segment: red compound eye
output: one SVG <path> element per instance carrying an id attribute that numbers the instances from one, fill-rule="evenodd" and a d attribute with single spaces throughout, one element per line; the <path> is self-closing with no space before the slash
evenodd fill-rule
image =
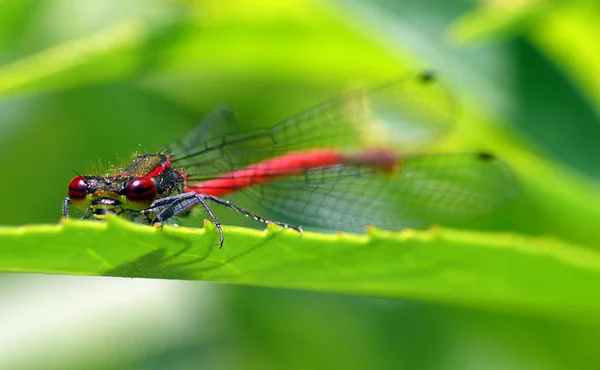
<path id="1" fill-rule="evenodd" d="M 73 178 L 69 184 L 68 191 L 69 198 L 73 202 L 81 201 L 85 199 L 87 194 L 87 184 L 83 176 L 78 176 Z"/>
<path id="2" fill-rule="evenodd" d="M 147 177 L 141 177 L 133 180 L 126 186 L 124 194 L 129 202 L 138 204 L 141 206 L 148 206 L 152 204 L 157 197 L 156 190 L 156 186 L 154 182 L 151 178 Z"/>

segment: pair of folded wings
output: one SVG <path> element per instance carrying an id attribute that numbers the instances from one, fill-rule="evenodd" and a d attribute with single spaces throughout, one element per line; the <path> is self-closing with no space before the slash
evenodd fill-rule
<path id="1" fill-rule="evenodd" d="M 288 153 L 317 148 L 335 149 L 355 156 L 365 150 L 375 148 L 393 153 L 397 162 L 393 171 L 382 171 L 381 167 L 366 163 L 346 163 L 306 169 L 300 174 L 277 177 L 266 183 L 242 189 L 263 207 L 298 223 L 340 230 L 361 231 L 368 225 L 384 228 L 420 227 L 488 213 L 515 196 L 516 182 L 509 168 L 499 159 L 486 153 L 426 154 L 427 147 L 452 128 L 455 116 L 455 105 L 446 88 L 431 73 L 416 76 L 333 100 L 298 114 L 268 129 L 239 132 L 231 111 L 222 107 L 210 115 L 182 141 L 168 148 L 174 166 L 188 175 L 188 184 L 201 182 L 243 169 L 250 165 Z"/>

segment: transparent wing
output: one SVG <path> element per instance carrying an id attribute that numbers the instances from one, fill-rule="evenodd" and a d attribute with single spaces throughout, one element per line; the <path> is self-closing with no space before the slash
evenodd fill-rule
<path id="1" fill-rule="evenodd" d="M 267 184 L 246 189 L 249 195 L 264 207 L 304 226 L 311 225 L 338 230 L 362 232 L 367 225 L 383 228 L 399 229 L 407 227 L 421 228 L 436 223 L 473 217 L 490 212 L 515 196 L 517 187 L 512 173 L 502 161 L 489 155 L 480 153 L 416 156 L 401 160 L 393 171 L 383 172 L 371 166 L 361 165 L 351 165 L 333 166 L 307 170 L 305 174 L 281 178 Z"/>
<path id="2" fill-rule="evenodd" d="M 454 104 L 446 88 L 429 72 L 333 100 L 296 115 L 268 129 L 249 131 L 238 133 L 233 115 L 228 109 L 220 109 L 203 121 L 199 127 L 185 140 L 169 147 L 173 163 L 189 175 L 190 180 L 200 181 L 212 178 L 224 173 L 238 170 L 257 162 L 293 151 L 321 147 L 349 150 L 370 147 L 385 148 L 404 153 L 410 153 L 430 143 L 441 134 L 451 128 L 454 116 Z"/>

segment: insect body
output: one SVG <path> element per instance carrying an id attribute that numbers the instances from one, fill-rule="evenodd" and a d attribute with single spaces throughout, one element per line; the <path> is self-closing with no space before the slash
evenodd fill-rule
<path id="1" fill-rule="evenodd" d="M 260 221 L 273 223 L 300 231 L 301 227 L 269 220 L 220 198 L 242 190 L 264 208 L 298 222 L 338 230 L 361 231 L 368 225 L 384 228 L 422 227 L 450 220 L 476 216 L 490 212 L 514 197 L 516 185 L 513 174 L 502 161 L 488 153 L 436 154 L 423 149 L 451 127 L 453 106 L 446 91 L 431 74 L 422 74 L 412 78 L 333 100 L 292 117 L 268 129 L 241 131 L 237 128 L 231 112 L 221 108 L 208 117 L 183 140 L 170 146 L 163 152 L 139 156 L 130 166 L 106 176 L 77 176 L 70 182 L 68 195 L 63 204 L 63 216 L 68 217 L 70 204 L 85 211 L 84 219 L 102 219 L 111 212 L 132 221 L 148 224 L 164 224 L 200 205 L 219 230 L 221 246 L 223 242 L 222 229 L 210 206 L 212 202 L 228 207 Z"/>

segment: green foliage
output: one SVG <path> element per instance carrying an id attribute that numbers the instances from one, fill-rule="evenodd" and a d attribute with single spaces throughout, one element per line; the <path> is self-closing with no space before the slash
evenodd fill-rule
<path id="1" fill-rule="evenodd" d="M 226 226 L 226 243 L 222 249 L 217 248 L 218 234 L 212 223 L 206 230 L 166 227 L 159 229 L 133 224 L 112 216 L 106 223 L 67 220 L 58 226 L 42 226 L 0 230 L 0 235 L 6 246 L 0 250 L 0 269 L 6 271 L 63 274 L 221 281 L 237 284 L 348 293 L 393 298 L 409 298 L 479 308 L 553 316 L 578 320 L 585 319 L 600 320 L 597 314 L 600 307 L 600 258 L 594 251 L 569 245 L 551 238 L 529 238 L 511 234 L 485 233 L 446 230 L 437 228 L 427 231 L 386 232 L 372 229 L 364 236 L 348 234 L 324 235 L 305 232 L 301 238 L 297 232 L 272 225 L 264 232 Z"/>
<path id="2" fill-rule="evenodd" d="M 598 29 L 600 10 L 594 1 L 485 2 L 476 8 L 466 1 L 356 1 L 330 2 L 166 1 L 125 5 L 109 0 L 94 5 L 54 0 L 41 4 L 34 1 L 0 2 L 0 156 L 4 158 L 0 186 L 2 207 L 0 235 L 0 271 L 199 280 L 231 283 L 215 288 L 223 320 L 231 323 L 224 336 L 238 354 L 232 361 L 227 344 L 194 336 L 187 345 L 172 341 L 158 352 L 119 347 L 122 357 L 103 362 L 110 350 L 80 351 L 81 359 L 56 359 L 58 368 L 84 361 L 99 368 L 178 367 L 200 363 L 219 368 L 239 368 L 255 362 L 262 367 L 322 368 L 489 368 L 492 362 L 499 368 L 597 368 L 600 248 L 600 194 L 597 183 L 600 176 L 599 115 L 600 97 Z M 215 227 L 154 229 L 110 218 L 105 224 L 70 220 L 56 226 L 68 182 L 77 173 L 126 161 L 133 152 L 152 151 L 180 136 L 212 108 L 225 102 L 235 111 L 242 127 L 268 126 L 351 87 L 390 80 L 425 67 L 434 67 L 450 87 L 459 107 L 455 131 L 441 149 L 451 152 L 487 150 L 509 163 L 519 182 L 519 198 L 490 216 L 424 231 L 386 232 L 372 229 L 365 235 L 298 234 L 273 227 L 266 232 L 225 226 L 225 246 L 218 250 Z M 218 216 L 224 224 L 256 225 L 226 211 Z M 249 288 L 241 285 L 302 290 L 313 293 Z M 366 297 L 395 298 L 383 303 Z M 314 292 L 351 293 L 348 297 Z M 201 224 L 202 216 L 189 221 L 194 226 Z M 206 325 L 216 333 L 215 321 Z"/>

